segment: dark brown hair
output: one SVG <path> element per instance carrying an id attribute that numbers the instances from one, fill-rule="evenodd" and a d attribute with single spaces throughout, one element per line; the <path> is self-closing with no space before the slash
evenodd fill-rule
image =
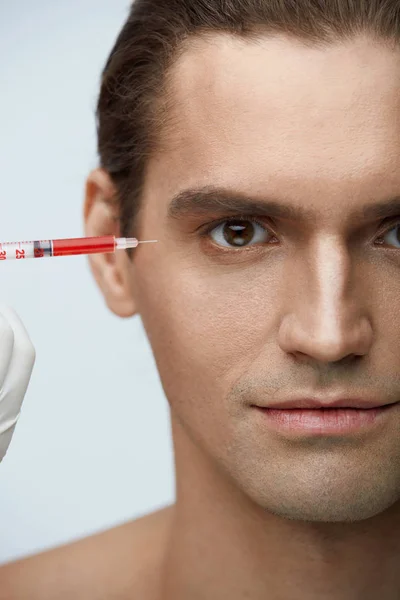
<path id="1" fill-rule="evenodd" d="M 265 34 L 284 34 L 296 37 L 307 43 L 322 45 L 345 39 L 364 32 L 384 41 L 400 43 L 400 0 L 136 0 L 131 7 L 128 19 L 118 37 L 104 68 L 97 110 L 98 144 L 100 164 L 110 175 L 117 189 L 117 201 L 121 236 L 139 235 L 137 221 L 148 157 L 155 151 L 168 122 L 168 75 L 178 55 L 194 35 L 217 32 L 251 38 Z"/>

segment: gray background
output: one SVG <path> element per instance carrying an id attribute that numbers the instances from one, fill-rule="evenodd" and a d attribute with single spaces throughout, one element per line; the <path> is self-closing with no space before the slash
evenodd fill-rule
<path id="1" fill-rule="evenodd" d="M 16 432 L 6 458 L 0 466 L 0 564 L 94 533 L 174 501 L 174 476 L 168 405 L 163 393 L 150 348 L 139 317 L 122 321 L 108 311 L 91 275 L 86 257 L 64 257 L 52 259 L 11 262 L 0 264 L 1 301 L 11 305 L 20 315 L 37 349 L 37 361 Z M 0 1 L 0 135 L 1 197 L 0 241 L 8 241 L 83 236 L 82 210 L 85 176 L 97 165 L 94 112 L 101 68 L 128 12 L 128 0 L 45 0 L 10 2 Z"/>

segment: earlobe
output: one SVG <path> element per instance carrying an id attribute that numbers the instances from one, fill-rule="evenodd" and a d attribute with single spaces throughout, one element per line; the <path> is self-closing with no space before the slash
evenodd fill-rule
<path id="1" fill-rule="evenodd" d="M 116 315 L 124 318 L 133 316 L 137 312 L 133 294 L 131 264 L 126 252 L 121 251 L 111 254 L 94 254 L 89 257 L 91 270 L 108 306 Z M 86 183 L 86 192 L 84 208 L 85 235 L 89 237 L 95 236 L 112 235 L 119 236 L 119 227 L 118 210 L 116 200 L 116 190 L 108 174 L 103 169 L 97 169 L 90 174 Z"/>

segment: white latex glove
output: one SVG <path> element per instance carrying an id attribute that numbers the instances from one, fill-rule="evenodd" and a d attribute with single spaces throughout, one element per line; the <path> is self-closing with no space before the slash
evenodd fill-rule
<path id="1" fill-rule="evenodd" d="M 12 437 L 20 412 L 21 407 L 30 379 L 35 360 L 35 350 L 29 337 L 23 325 L 14 310 L 4 305 L 0 305 L 0 462 L 4 458 Z"/>

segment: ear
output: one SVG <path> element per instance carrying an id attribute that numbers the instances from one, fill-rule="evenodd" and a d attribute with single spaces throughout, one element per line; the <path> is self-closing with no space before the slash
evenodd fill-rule
<path id="1" fill-rule="evenodd" d="M 131 317 L 137 312 L 132 289 L 132 265 L 126 252 L 121 250 L 114 253 L 90 255 L 89 259 L 92 272 L 110 310 L 120 317 Z M 114 235 L 118 237 L 120 233 L 118 207 L 116 201 L 117 193 L 114 185 L 108 173 L 102 169 L 96 169 L 87 177 L 84 210 L 85 235 L 89 237 L 95 236 Z"/>

